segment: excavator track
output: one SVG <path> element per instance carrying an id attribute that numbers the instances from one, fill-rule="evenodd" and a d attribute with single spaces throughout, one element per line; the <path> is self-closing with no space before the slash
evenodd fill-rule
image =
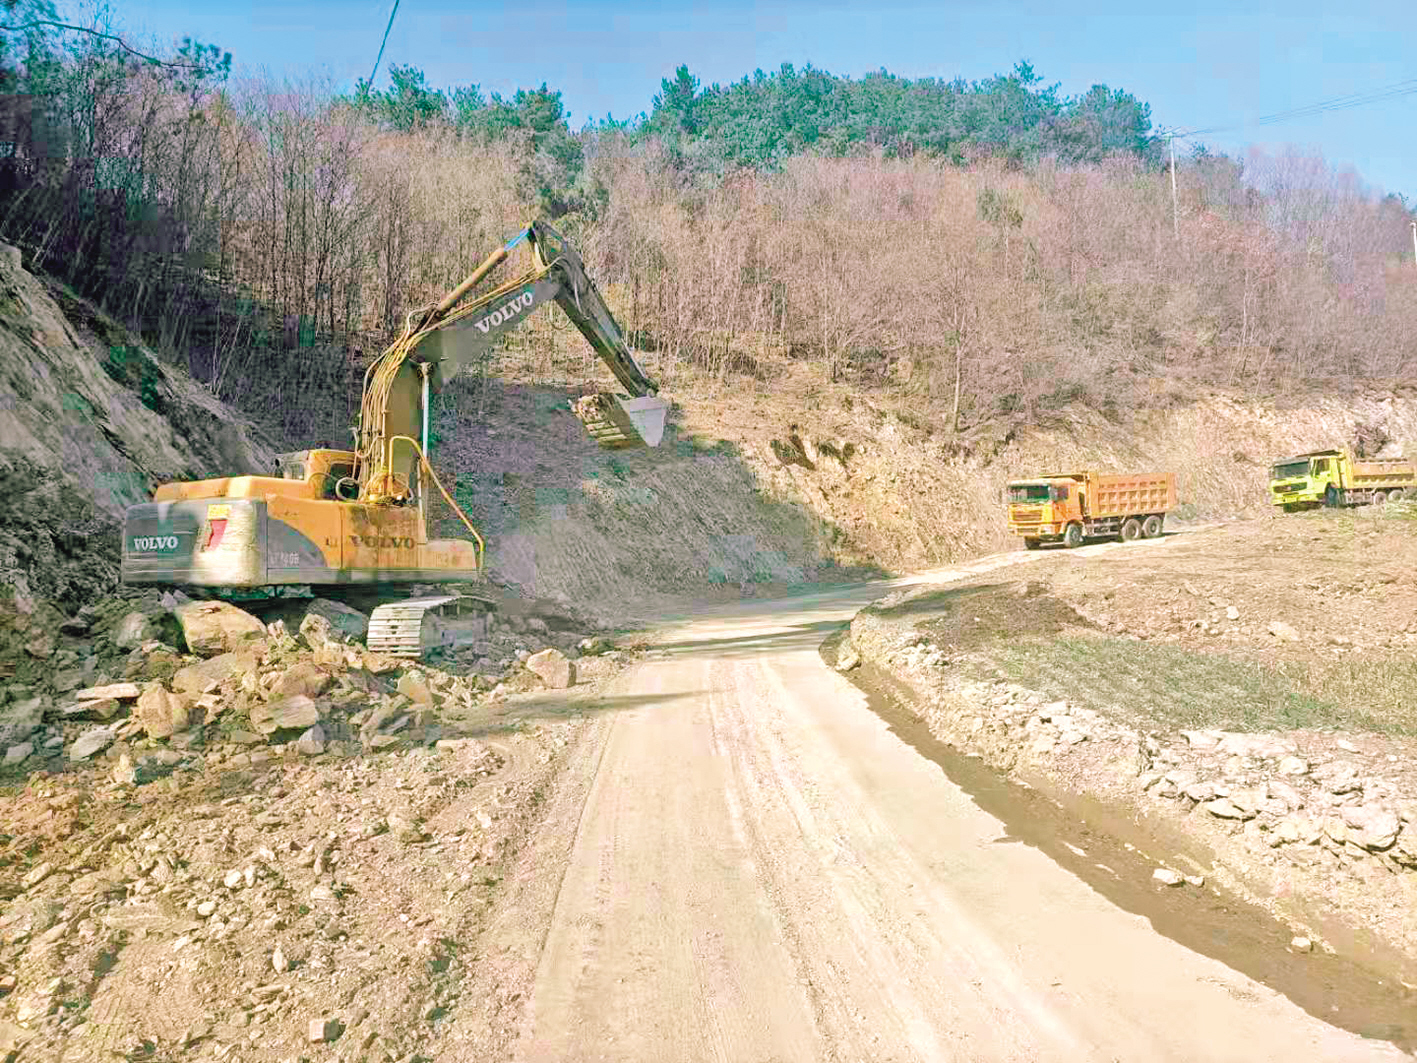
<path id="1" fill-rule="evenodd" d="M 421 659 L 431 651 L 456 649 L 486 639 L 489 629 L 489 619 L 497 604 L 494 598 L 472 595 L 445 595 L 410 599 L 379 605 L 370 615 L 366 644 L 370 650 L 405 659 Z"/>

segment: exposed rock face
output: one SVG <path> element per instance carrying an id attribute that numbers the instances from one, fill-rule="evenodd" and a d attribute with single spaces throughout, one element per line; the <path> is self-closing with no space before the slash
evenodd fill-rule
<path id="1" fill-rule="evenodd" d="M 63 294 L 64 309 L 44 283 L 24 270 L 13 248 L 0 244 L 0 288 L 7 294 L 0 312 L 0 498 L 0 582 L 22 598 L 45 599 L 75 607 L 99 598 L 117 583 L 121 521 L 125 507 L 148 499 L 158 481 L 255 472 L 270 468 L 275 448 L 259 437 L 244 417 L 134 341 L 123 342 L 121 328 L 102 321 L 103 339 L 70 322 L 100 317 L 90 308 Z"/>

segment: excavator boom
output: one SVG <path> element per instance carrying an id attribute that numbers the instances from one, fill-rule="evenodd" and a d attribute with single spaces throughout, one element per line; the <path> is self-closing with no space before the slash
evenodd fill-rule
<path id="1" fill-rule="evenodd" d="M 629 399 L 603 393 L 585 398 L 575 405 L 575 411 L 602 446 L 617 448 L 659 445 L 669 403 L 657 398 L 658 385 L 641 370 L 597 287 L 585 271 L 582 260 L 551 227 L 539 221 L 512 240 L 435 308 L 410 354 L 410 361 L 429 364 L 436 390 L 464 368 L 485 358 L 502 335 L 522 325 L 541 305 L 555 300 L 629 395 Z M 500 262 L 521 239 L 529 239 L 533 248 L 533 269 L 460 307 L 456 303 L 474 283 Z"/>

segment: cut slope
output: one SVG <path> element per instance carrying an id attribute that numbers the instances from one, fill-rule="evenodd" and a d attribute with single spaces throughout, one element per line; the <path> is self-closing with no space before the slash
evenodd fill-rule
<path id="1" fill-rule="evenodd" d="M 659 448 L 609 452 L 597 447 L 568 409 L 574 389 L 482 381 L 456 382 L 441 396 L 435 416 L 434 461 L 441 477 L 487 540 L 489 574 L 537 596 L 568 600 L 612 616 L 653 597 L 708 593 L 715 587 L 738 589 L 744 583 L 802 583 L 831 563 L 832 528 L 791 498 L 780 498 L 746 466 L 730 443 L 692 438 L 671 424 Z M 439 513 L 441 535 L 459 535 L 461 525 L 448 513 Z"/>
<path id="2" fill-rule="evenodd" d="M 706 403 L 685 399 L 685 430 L 714 428 L 735 443 L 745 459 L 780 497 L 798 499 L 870 561 L 892 570 L 907 571 L 1020 546 L 1008 533 L 1002 491 L 1008 480 L 1068 469 L 1173 470 L 1178 476 L 1180 501 L 1176 521 L 1268 513 L 1268 468 L 1277 458 L 1311 449 L 1350 445 L 1360 432 L 1388 437 L 1385 453 L 1417 453 L 1417 399 L 1378 392 L 1352 399 L 1318 401 L 1287 409 L 1234 396 L 1211 395 L 1179 408 L 1142 411 L 1115 422 L 1089 410 L 1061 410 L 1049 426 L 961 437 L 917 419 L 885 397 L 818 393 L 811 403 L 794 403 L 786 392 L 727 392 Z"/>
<path id="3" fill-rule="evenodd" d="M 71 295 L 26 273 L 14 248 L 0 248 L 0 582 L 24 599 L 43 597 L 72 609 L 116 584 L 121 517 L 125 506 L 147 498 L 160 481 L 270 469 L 273 459 L 272 445 L 258 436 L 247 419 L 168 366 Z"/>

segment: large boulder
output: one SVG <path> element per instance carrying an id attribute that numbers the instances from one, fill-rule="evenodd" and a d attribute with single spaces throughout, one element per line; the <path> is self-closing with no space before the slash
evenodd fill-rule
<path id="1" fill-rule="evenodd" d="M 152 683 L 142 693 L 137 702 L 136 713 L 148 737 L 157 739 L 170 737 L 173 733 L 186 730 L 190 725 L 189 707 L 182 697 L 169 692 L 159 683 Z"/>
<path id="2" fill-rule="evenodd" d="M 323 729 L 317 724 L 305 731 L 297 741 L 296 748 L 301 754 L 309 756 L 318 756 L 325 752 L 327 745 L 327 738 Z"/>
<path id="3" fill-rule="evenodd" d="M 122 682 L 87 688 L 77 691 L 74 695 L 75 701 L 89 701 L 109 699 L 124 701 L 134 700 L 140 696 L 141 689 L 136 683 Z"/>
<path id="4" fill-rule="evenodd" d="M 225 653 L 180 669 L 171 677 L 174 691 L 196 694 L 206 693 L 213 684 L 220 684 L 231 677 L 254 672 L 258 666 L 259 660 L 256 653 L 249 651 Z"/>
<path id="5" fill-rule="evenodd" d="M 192 653 L 205 658 L 250 648 L 263 643 L 266 635 L 265 625 L 257 618 L 229 603 L 217 601 L 197 601 L 179 605 L 175 611 L 188 647 Z"/>
<path id="6" fill-rule="evenodd" d="M 850 671 L 858 666 L 861 660 L 859 654 L 850 639 L 846 639 L 841 644 L 838 650 L 836 670 L 842 672 Z"/>
<path id="7" fill-rule="evenodd" d="M 273 696 L 277 698 L 285 698 L 303 695 L 308 698 L 313 698 L 325 692 L 333 682 L 331 676 L 310 662 L 304 661 L 296 664 L 279 676 L 272 689 Z"/>
<path id="8" fill-rule="evenodd" d="M 112 637 L 115 646 L 122 650 L 131 650 L 140 646 L 144 643 L 158 637 L 159 627 L 152 617 L 142 612 L 134 611 L 123 616 L 114 627 Z"/>
<path id="9" fill-rule="evenodd" d="M 409 672 L 401 676 L 397 684 L 397 691 L 417 705 L 428 706 L 433 705 L 433 694 L 427 683 L 417 673 Z"/>
<path id="10" fill-rule="evenodd" d="M 300 624 L 299 633 L 302 639 L 311 650 L 320 651 L 341 645 L 342 641 L 338 632 L 328 618 L 316 613 L 308 613 Z"/>
<path id="11" fill-rule="evenodd" d="M 83 761 L 107 749 L 117 737 L 119 725 L 111 725 L 92 729 L 86 732 L 71 746 L 68 756 L 71 761 Z"/>
<path id="12" fill-rule="evenodd" d="M 529 656 L 525 663 L 526 668 L 534 674 L 550 689 L 565 689 L 574 685 L 576 678 L 576 664 L 558 650 L 551 647 Z"/>
<path id="13" fill-rule="evenodd" d="M 120 706 L 116 699 L 108 698 L 82 701 L 60 708 L 60 717 L 65 720 L 91 718 L 106 720 L 110 719 L 117 714 Z"/>
<path id="14" fill-rule="evenodd" d="M 320 723 L 319 707 L 309 696 L 297 695 L 254 706 L 250 713 L 252 725 L 256 731 L 264 735 L 270 735 L 279 730 L 296 729 L 305 730 Z"/>
<path id="15" fill-rule="evenodd" d="M 345 604 L 325 599 L 318 598 L 312 601 L 306 612 L 306 618 L 313 615 L 322 617 L 328 622 L 333 633 L 348 640 L 362 641 L 366 638 L 369 620 L 366 614 Z"/>
<path id="16" fill-rule="evenodd" d="M 1350 831 L 1349 840 L 1365 849 L 1373 851 L 1382 851 L 1392 847 L 1400 831 L 1400 821 L 1395 811 L 1373 804 L 1346 807 L 1342 810 L 1343 820 Z"/>

